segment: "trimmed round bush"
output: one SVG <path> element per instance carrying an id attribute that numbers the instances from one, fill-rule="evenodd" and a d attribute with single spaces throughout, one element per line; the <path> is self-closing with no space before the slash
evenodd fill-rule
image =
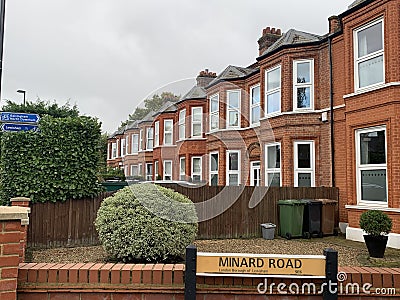
<path id="1" fill-rule="evenodd" d="M 376 236 L 385 235 L 389 233 L 392 229 L 392 220 L 388 216 L 388 215 L 381 211 L 377 210 L 369 210 L 362 213 L 360 217 L 359 224 L 361 228 L 369 235 Z"/>
<path id="2" fill-rule="evenodd" d="M 95 225 L 101 242 L 108 254 L 112 257 L 125 262 L 133 261 L 154 262 L 160 262 L 171 261 L 183 256 L 186 247 L 194 241 L 197 233 L 197 215 L 193 202 L 183 195 L 166 188 L 151 184 L 136 184 L 124 188 L 103 201 L 98 211 Z"/>

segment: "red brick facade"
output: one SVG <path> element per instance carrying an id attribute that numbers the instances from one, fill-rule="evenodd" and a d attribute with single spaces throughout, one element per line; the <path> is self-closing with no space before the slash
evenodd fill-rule
<path id="1" fill-rule="evenodd" d="M 218 152 L 218 185 L 227 185 L 227 151 L 240 151 L 239 184 L 251 185 L 256 182 L 250 180 L 252 163 L 260 161 L 259 184 L 268 185 L 267 175 L 273 172 L 280 172 L 280 185 L 285 186 L 296 186 L 304 179 L 313 186 L 337 186 L 340 191 L 340 222 L 349 223 L 351 228 L 357 228 L 359 212 L 372 207 L 388 212 L 394 221 L 394 232 L 399 234 L 400 202 L 400 150 L 399 106 L 400 92 L 400 0 L 362 1 L 340 15 L 329 18 L 329 33 L 323 37 L 293 30 L 283 33 L 279 30 L 269 27 L 263 30 L 263 36 L 259 39 L 260 54 L 256 63 L 246 68 L 230 66 L 206 86 L 206 100 L 191 100 L 179 103 L 175 115 L 159 114 L 155 119 L 174 118 L 174 140 L 176 147 L 171 147 L 161 154 L 162 147 L 153 151 L 153 160 L 174 159 L 173 180 L 179 180 L 179 157 L 186 156 L 186 173 L 190 178 L 191 156 L 204 155 L 202 161 L 202 180 L 210 183 L 210 153 Z M 363 172 L 357 162 L 360 154 L 359 143 L 360 129 L 373 129 L 383 127 L 385 138 L 385 164 L 380 175 Z M 192 105 L 202 105 L 204 113 L 203 121 L 204 139 L 177 141 L 179 111 L 186 107 L 186 116 L 189 120 Z M 267 93 L 271 96 L 271 89 L 266 84 L 273 72 L 279 66 L 280 68 L 279 84 L 280 100 L 280 109 L 271 115 L 264 112 L 271 103 L 267 103 Z M 227 129 L 227 107 L 228 90 L 240 90 L 239 128 Z M 386 199 L 362 200 L 371 183 L 361 181 L 367 176 L 384 176 L 387 184 L 375 188 L 386 189 Z M 280 143 L 280 166 L 273 171 L 267 168 L 266 146 L 272 143 Z M 251 88 L 259 83 L 260 123 L 251 125 Z M 210 131 L 211 100 L 217 94 L 219 98 L 218 106 L 219 126 L 217 130 Z M 302 147 L 308 147 L 310 166 L 305 172 L 300 166 L 301 154 L 296 153 Z M 308 109 L 296 109 L 295 105 L 309 105 L 298 100 L 306 90 L 312 92 L 305 98 L 311 99 Z M 308 68 L 311 79 L 294 76 L 294 71 L 304 67 Z M 190 122 L 186 121 L 186 136 L 190 134 Z M 382 46 L 379 40 L 379 28 L 382 28 Z M 160 121 L 160 139 L 162 139 L 163 125 Z M 400 236 L 396 236 L 397 242 L 400 248 Z M 159 172 L 163 173 L 161 162 Z M 362 54 L 364 50 L 371 53 Z M 383 71 L 379 74 L 380 65 Z"/>

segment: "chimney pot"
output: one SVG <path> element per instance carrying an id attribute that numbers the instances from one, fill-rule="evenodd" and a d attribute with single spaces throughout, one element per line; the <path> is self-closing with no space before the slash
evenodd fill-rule
<path id="1" fill-rule="evenodd" d="M 276 33 L 277 35 L 281 35 L 281 29 L 277 29 Z"/>
<path id="2" fill-rule="evenodd" d="M 271 33 L 271 29 L 272 28 L 268 27 L 264 30 L 266 30 L 266 33 Z"/>
<path id="3" fill-rule="evenodd" d="M 272 28 L 271 30 L 271 34 L 275 34 L 275 28 Z"/>

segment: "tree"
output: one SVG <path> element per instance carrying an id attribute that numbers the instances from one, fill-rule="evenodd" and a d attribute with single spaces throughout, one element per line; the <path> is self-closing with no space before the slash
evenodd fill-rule
<path id="1" fill-rule="evenodd" d="M 145 102 L 145 108 L 137 107 L 133 113 L 134 114 L 130 114 L 128 120 L 121 122 L 121 126 L 118 128 L 122 128 L 130 122 L 140 120 L 144 118 L 150 111 L 156 111 L 160 109 L 167 101 L 174 102 L 178 101 L 180 97 L 176 95 L 171 92 L 164 92 L 160 94 L 162 95 L 155 94 L 150 98 L 149 99 L 145 99 L 144 104 Z"/>
<path id="2" fill-rule="evenodd" d="M 6 104 L 2 106 L 2 111 L 14 112 L 33 113 L 39 114 L 41 117 L 45 115 L 49 115 L 56 118 L 75 117 L 79 117 L 79 111 L 76 105 L 72 106 L 68 102 L 61 106 L 60 106 L 55 102 L 51 103 L 48 101 L 44 101 L 38 98 L 36 102 L 27 101 L 25 105 L 16 103 L 10 100 L 6 100 Z"/>

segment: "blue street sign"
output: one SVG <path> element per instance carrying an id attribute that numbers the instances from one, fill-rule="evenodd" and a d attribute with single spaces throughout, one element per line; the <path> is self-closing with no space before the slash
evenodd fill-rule
<path id="1" fill-rule="evenodd" d="M 4 122 L 26 123 L 36 123 L 40 120 L 40 116 L 38 114 L 24 113 L 5 112 L 1 112 L 1 121 Z"/>
<path id="2" fill-rule="evenodd" d="M 1 130 L 4 131 L 10 132 L 25 131 L 36 131 L 38 130 L 38 126 L 34 125 L 24 124 L 16 124 L 8 123 L 4 123 L 2 124 L 1 125 Z"/>

